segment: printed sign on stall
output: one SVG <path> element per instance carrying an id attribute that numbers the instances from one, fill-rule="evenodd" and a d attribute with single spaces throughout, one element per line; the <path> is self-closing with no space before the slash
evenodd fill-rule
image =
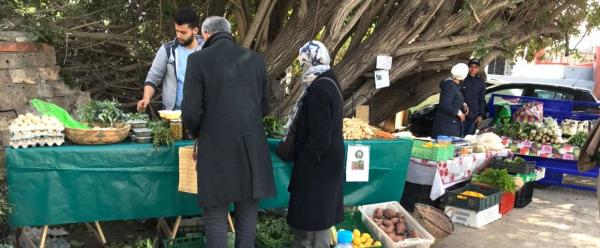
<path id="1" fill-rule="evenodd" d="M 370 147 L 363 145 L 349 145 L 347 153 L 346 172 L 346 182 L 369 182 L 370 155 Z"/>

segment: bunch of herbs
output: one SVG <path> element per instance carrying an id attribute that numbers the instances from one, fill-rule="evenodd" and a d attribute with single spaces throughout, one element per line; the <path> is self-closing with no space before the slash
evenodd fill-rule
<path id="1" fill-rule="evenodd" d="M 115 100 L 103 100 L 99 101 L 92 101 L 78 110 L 77 113 L 81 121 L 86 122 L 90 125 L 100 127 L 115 127 L 116 124 L 120 123 L 125 122 L 126 116 L 121 109 L 121 104 Z"/>
<path id="2" fill-rule="evenodd" d="M 161 145 L 171 145 L 174 143 L 174 139 L 172 137 L 170 133 L 170 129 L 164 121 L 153 121 L 155 122 L 150 122 L 148 126 L 152 131 L 152 140 L 155 147 L 157 147 Z"/>
<path id="3" fill-rule="evenodd" d="M 510 175 L 506 169 L 500 169 L 502 170 L 495 169 L 487 169 L 480 174 L 473 176 L 472 181 L 478 183 L 490 185 L 501 189 L 506 192 L 515 192 L 517 187 L 516 186 L 515 180 L 514 176 Z"/>

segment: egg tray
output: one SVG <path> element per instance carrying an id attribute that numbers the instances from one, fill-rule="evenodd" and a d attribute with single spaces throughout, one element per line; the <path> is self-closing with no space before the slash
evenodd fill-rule
<path id="1" fill-rule="evenodd" d="M 60 136 L 64 137 L 63 131 L 61 130 L 54 129 L 52 130 L 45 129 L 41 130 L 27 131 L 22 131 L 10 132 L 11 136 L 9 137 L 14 140 L 27 139 L 38 137 L 56 136 Z"/>
<path id="2" fill-rule="evenodd" d="M 41 146 L 59 146 L 63 144 L 64 144 L 64 135 L 63 137 L 57 136 L 59 137 L 50 137 L 38 138 L 19 140 L 12 140 L 9 142 L 9 146 L 16 149 L 21 148 L 25 148 Z"/>

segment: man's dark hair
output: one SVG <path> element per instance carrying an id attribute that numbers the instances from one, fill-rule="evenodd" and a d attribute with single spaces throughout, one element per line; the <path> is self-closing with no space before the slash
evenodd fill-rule
<path id="1" fill-rule="evenodd" d="M 182 8 L 177 11 L 175 18 L 175 23 L 178 25 L 188 24 L 192 29 L 195 28 L 199 28 L 199 19 L 195 11 L 190 8 Z"/>

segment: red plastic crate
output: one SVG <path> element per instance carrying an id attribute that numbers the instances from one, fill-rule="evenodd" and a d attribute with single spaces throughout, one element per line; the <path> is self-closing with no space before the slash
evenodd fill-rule
<path id="1" fill-rule="evenodd" d="M 504 215 L 511 211 L 514 208 L 516 199 L 516 195 L 513 191 L 513 193 L 507 192 L 503 192 L 501 197 L 500 208 L 500 214 Z"/>

